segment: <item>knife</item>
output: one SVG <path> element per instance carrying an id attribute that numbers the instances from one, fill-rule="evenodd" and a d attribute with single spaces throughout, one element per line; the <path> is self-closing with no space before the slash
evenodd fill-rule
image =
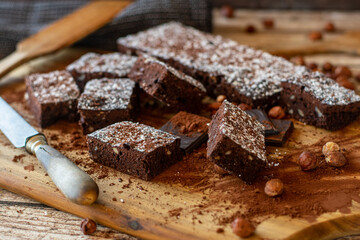
<path id="1" fill-rule="evenodd" d="M 35 155 L 44 167 L 52 180 L 61 192 L 70 200 L 75 203 L 83 205 L 89 205 L 96 201 L 99 193 L 99 188 L 92 178 L 71 161 L 54 148 L 48 145 L 45 136 L 37 131 L 31 126 L 5 101 L 0 96 L 0 112 L 3 113 L 0 119 L 0 129 L 3 133 L 16 148 L 24 147 L 28 153 Z"/>

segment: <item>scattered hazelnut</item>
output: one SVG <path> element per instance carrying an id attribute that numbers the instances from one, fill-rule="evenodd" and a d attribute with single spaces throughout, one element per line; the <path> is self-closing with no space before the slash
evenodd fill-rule
<path id="1" fill-rule="evenodd" d="M 218 102 L 222 103 L 226 98 L 226 96 L 224 95 L 218 95 L 216 99 L 216 102 Z"/>
<path id="2" fill-rule="evenodd" d="M 255 231 L 255 227 L 247 220 L 246 219 L 237 217 L 238 218 L 235 218 L 231 225 L 234 233 L 235 234 L 240 237 L 243 238 L 249 237 Z"/>
<path id="3" fill-rule="evenodd" d="M 307 67 L 312 70 L 314 71 L 315 70 L 319 67 L 318 66 L 316 63 L 310 63 L 306 65 L 308 66 Z"/>
<path id="4" fill-rule="evenodd" d="M 330 166 L 336 167 L 340 167 L 344 166 L 347 162 L 347 160 L 343 154 L 341 152 L 337 151 L 332 151 L 334 152 L 329 152 L 325 157 L 326 163 Z"/>
<path id="5" fill-rule="evenodd" d="M 305 151 L 301 153 L 299 157 L 298 162 L 299 165 L 303 171 L 308 171 L 316 168 L 318 164 L 316 156 L 310 152 L 306 151 Z"/>
<path id="6" fill-rule="evenodd" d="M 223 16 L 227 18 L 233 18 L 234 16 L 234 10 L 231 6 L 227 5 L 225 5 L 221 7 L 220 11 L 222 15 Z"/>
<path id="7" fill-rule="evenodd" d="M 282 181 L 279 179 L 272 179 L 268 181 L 267 181 L 264 188 L 265 194 L 271 197 L 273 197 L 281 195 L 283 193 L 284 187 Z"/>
<path id="8" fill-rule="evenodd" d="M 265 28 L 269 29 L 274 27 L 274 23 L 273 19 L 268 18 L 263 20 L 263 24 Z"/>
<path id="9" fill-rule="evenodd" d="M 255 33 L 256 32 L 256 28 L 252 25 L 250 24 L 246 26 L 245 31 L 248 33 Z"/>
<path id="10" fill-rule="evenodd" d="M 315 32 L 311 32 L 309 35 L 309 38 L 314 41 L 322 40 L 322 33 L 318 31 L 313 31 Z"/>
<path id="11" fill-rule="evenodd" d="M 358 73 L 355 77 L 355 78 L 359 83 L 360 81 L 360 73 Z"/>
<path id="12" fill-rule="evenodd" d="M 242 103 L 238 105 L 239 108 L 244 111 L 246 110 L 250 110 L 253 108 L 251 106 L 247 104 Z"/>
<path id="13" fill-rule="evenodd" d="M 216 164 L 214 164 L 214 170 L 217 174 L 221 175 L 225 175 L 230 174 L 228 172 Z"/>
<path id="14" fill-rule="evenodd" d="M 325 144 L 324 145 L 322 149 L 322 153 L 326 156 L 328 153 L 336 151 L 340 151 L 340 148 L 338 144 L 334 142 L 328 142 Z"/>
<path id="15" fill-rule="evenodd" d="M 221 103 L 219 102 L 215 102 L 208 105 L 208 107 L 212 110 L 218 110 L 221 105 Z"/>
<path id="16" fill-rule="evenodd" d="M 279 106 L 275 106 L 273 107 L 269 110 L 268 115 L 270 118 L 277 119 L 281 119 L 285 117 L 285 113 L 283 109 L 281 109 L 283 108 Z"/>
<path id="17" fill-rule="evenodd" d="M 295 56 L 291 58 L 290 61 L 294 63 L 296 65 L 305 65 L 305 61 L 303 57 L 304 56 Z"/>
<path id="18" fill-rule="evenodd" d="M 336 77 L 337 77 L 341 75 L 346 76 L 348 78 L 350 78 L 352 76 L 352 72 L 351 71 L 348 67 L 344 66 L 337 66 L 334 71 L 335 78 Z"/>
<path id="19" fill-rule="evenodd" d="M 355 87 L 353 83 L 349 81 L 346 77 L 340 75 L 340 76 L 337 77 L 336 80 L 338 84 L 348 89 L 353 90 L 355 89 Z"/>
<path id="20" fill-rule="evenodd" d="M 331 63 L 327 62 L 325 62 L 322 67 L 322 70 L 325 72 L 331 72 L 333 69 L 333 65 Z"/>
<path id="21" fill-rule="evenodd" d="M 95 232 L 97 227 L 96 223 L 92 220 L 88 218 L 84 218 L 86 219 L 83 219 L 80 226 L 81 230 L 85 235 L 89 235 Z"/>
<path id="22" fill-rule="evenodd" d="M 332 22 L 328 22 L 328 24 L 327 22 L 324 28 L 324 30 L 328 32 L 332 32 L 335 31 L 335 27 L 333 23 Z"/>

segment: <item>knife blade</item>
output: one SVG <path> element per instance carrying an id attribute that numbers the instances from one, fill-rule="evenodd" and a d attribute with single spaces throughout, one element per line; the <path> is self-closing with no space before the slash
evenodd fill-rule
<path id="1" fill-rule="evenodd" d="M 45 168 L 48 174 L 60 191 L 70 200 L 78 204 L 88 205 L 96 201 L 99 193 L 99 189 L 97 185 L 91 177 L 70 160 L 63 155 L 58 151 L 47 144 L 45 136 L 37 131 L 28 123 L 4 100 L 0 96 L 0 111 L 3 115 L 0 119 L 0 129 L 12 144 L 17 148 L 25 147 L 26 151 L 31 154 L 34 154 Z"/>

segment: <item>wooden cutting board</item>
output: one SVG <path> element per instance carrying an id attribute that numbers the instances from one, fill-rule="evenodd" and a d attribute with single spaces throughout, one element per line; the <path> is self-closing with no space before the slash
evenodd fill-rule
<path id="1" fill-rule="evenodd" d="M 51 144 L 59 149 L 95 179 L 101 189 L 98 201 L 90 206 L 81 206 L 68 201 L 56 188 L 35 158 L 25 153 L 24 149 L 15 149 L 1 133 L 0 136 L 0 187 L 37 200 L 45 204 L 81 217 L 88 217 L 104 225 L 141 238 L 150 239 L 240 239 L 233 234 L 229 224 L 221 224 L 220 219 L 229 216 L 246 207 L 243 203 L 215 202 L 213 198 L 219 191 L 218 186 L 229 183 L 243 187 L 243 183 L 234 176 L 220 177 L 212 171 L 211 163 L 205 160 L 194 162 L 187 158 L 170 168 L 149 183 L 94 163 L 89 158 L 84 140 L 77 124 L 60 121 L 44 131 Z M 325 239 L 360 233 L 360 204 L 354 201 L 349 212 L 343 213 L 338 211 L 324 214 L 311 221 L 304 219 L 285 216 L 278 217 L 267 215 L 259 216 L 256 232 L 250 239 Z M 341 184 L 344 179 L 350 178 L 359 179 L 360 187 L 360 121 L 358 120 L 341 131 L 331 132 L 305 125 L 295 121 L 295 130 L 285 148 L 267 147 L 269 156 L 282 155 L 292 156 L 287 161 L 296 161 L 296 157 L 305 148 L 319 152 L 318 141 L 329 139 L 339 142 L 345 148 L 353 170 L 359 169 L 357 174 L 344 172 L 331 178 L 334 184 Z M 30 69 L 48 71 L 61 68 L 85 51 L 82 50 L 69 49 L 52 56 L 36 60 L 18 70 L 19 76 Z M 0 95 L 33 125 L 34 120 L 25 103 L 24 97 L 25 85 L 21 82 L 1 87 Z M 161 111 L 144 109 L 140 116 L 140 121 L 159 128 L 171 115 Z M 273 171 L 287 176 L 300 169 L 294 169 L 293 164 Z M 196 154 L 205 152 L 204 145 Z M 223 229 L 225 233 L 216 233 L 219 228 Z M 330 179 L 317 179 L 325 182 Z M 290 188 L 284 190 L 290 192 Z M 299 201 L 305 200 L 299 197 Z"/>

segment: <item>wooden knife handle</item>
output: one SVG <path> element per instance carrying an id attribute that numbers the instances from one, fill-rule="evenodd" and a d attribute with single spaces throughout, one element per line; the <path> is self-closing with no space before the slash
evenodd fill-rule
<path id="1" fill-rule="evenodd" d="M 45 168 L 50 177 L 62 193 L 70 200 L 75 203 L 83 205 L 89 205 L 96 201 L 99 193 L 99 188 L 92 178 L 66 157 L 52 147 L 47 144 L 45 136 L 40 134 L 34 136 L 27 140 L 26 146 L 26 150 L 36 155 L 36 156 Z"/>

